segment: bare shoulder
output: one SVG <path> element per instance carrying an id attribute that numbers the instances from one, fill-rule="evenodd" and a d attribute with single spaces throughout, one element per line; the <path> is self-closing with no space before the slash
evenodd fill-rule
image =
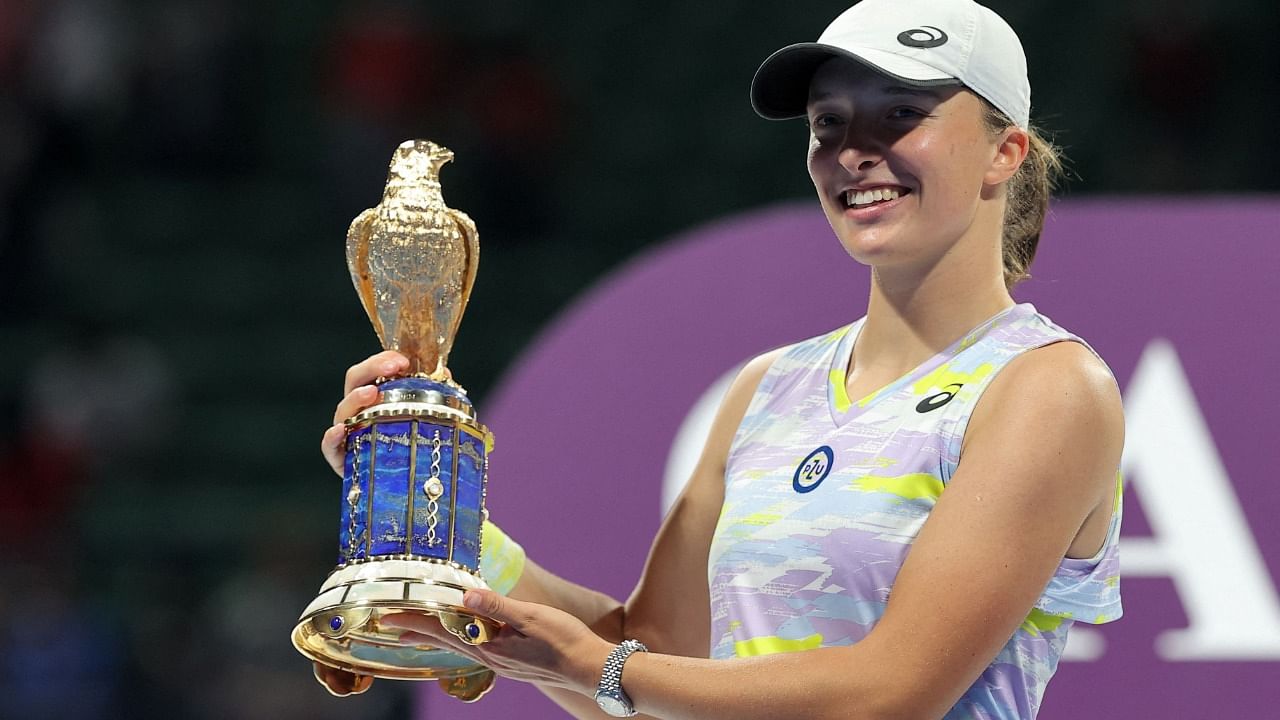
<path id="1" fill-rule="evenodd" d="M 710 460 L 714 466 L 722 466 L 734 436 L 759 385 L 776 359 L 786 351 L 788 347 L 782 347 L 761 354 L 746 363 L 735 378 L 727 392 L 718 411 L 704 450 L 704 460 Z"/>
<path id="2" fill-rule="evenodd" d="M 1090 483 L 1104 490 L 1112 484 L 1124 438 L 1123 406 L 1119 389 L 1109 369 L 1092 351 L 1078 342 L 1062 341 L 1029 351 L 1014 359 L 993 381 L 977 405 L 964 440 L 962 455 L 980 444 L 1006 445 L 1012 441 L 1029 458 L 1052 463 L 1056 457 L 1068 452 L 1076 458 L 1091 457 L 1096 459 L 1084 473 Z"/>
<path id="3" fill-rule="evenodd" d="M 1056 381 L 1064 387 L 1089 388 L 1105 392 L 1115 390 L 1115 399 L 1120 399 L 1115 381 L 1109 369 L 1096 354 L 1080 342 L 1063 340 L 1024 353 L 1010 363 L 1004 374 L 1024 380 Z"/>
<path id="4" fill-rule="evenodd" d="M 761 381 L 778 357 L 785 353 L 789 346 L 784 346 L 763 353 L 753 358 L 745 364 L 734 381 L 729 391 L 729 396 L 738 396 L 745 395 L 748 402 L 758 387 Z"/>
<path id="5" fill-rule="evenodd" d="M 1062 341 L 1029 351 L 1014 359 L 992 382 L 975 411 L 974 423 L 980 425 L 989 420 L 999 410 L 1015 410 L 1022 414 L 1056 417 L 1060 421 L 1086 421 L 1113 422 L 1122 420 L 1122 405 L 1120 393 L 1115 380 L 1107 366 L 1087 347 L 1075 341 Z M 1122 421 L 1117 429 L 1123 431 Z"/>

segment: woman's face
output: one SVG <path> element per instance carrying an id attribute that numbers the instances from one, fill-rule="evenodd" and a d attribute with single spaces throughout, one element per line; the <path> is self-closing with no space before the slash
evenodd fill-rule
<path id="1" fill-rule="evenodd" d="M 1013 173 L 999 172 L 1001 142 L 984 128 L 982 103 L 976 96 L 960 87 L 919 88 L 906 86 L 850 60 L 835 57 L 822 65 L 811 80 L 807 114 L 811 132 L 807 166 L 829 222 L 847 250 L 856 260 L 879 268 L 935 262 L 972 229 L 986 227 L 976 222 L 983 195 L 993 196 L 992 180 L 1001 181 Z M 998 221 L 992 242 L 999 243 Z"/>

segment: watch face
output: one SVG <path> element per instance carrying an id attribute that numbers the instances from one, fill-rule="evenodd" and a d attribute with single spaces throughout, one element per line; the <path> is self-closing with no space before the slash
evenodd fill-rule
<path id="1" fill-rule="evenodd" d="M 611 716 L 616 717 L 629 717 L 631 713 L 629 707 L 617 698 L 606 695 L 597 695 L 595 699 L 599 707 L 605 712 Z"/>

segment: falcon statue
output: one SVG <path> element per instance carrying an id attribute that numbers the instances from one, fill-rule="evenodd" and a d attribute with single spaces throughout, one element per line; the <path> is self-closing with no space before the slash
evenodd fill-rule
<path id="1" fill-rule="evenodd" d="M 356 216 L 347 234 L 347 259 L 353 282 L 383 347 L 403 354 L 410 359 L 409 373 L 453 384 L 446 361 L 474 283 L 478 264 L 478 237 L 474 223 L 465 213 L 445 206 L 438 177 L 442 166 L 454 158 L 452 151 L 429 141 L 415 140 L 402 143 L 393 154 L 382 202 Z"/>

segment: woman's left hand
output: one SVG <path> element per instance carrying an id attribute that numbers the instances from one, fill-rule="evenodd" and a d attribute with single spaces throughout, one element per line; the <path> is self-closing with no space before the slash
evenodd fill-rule
<path id="1" fill-rule="evenodd" d="M 383 624 L 407 630 L 400 638 L 403 644 L 426 644 L 462 655 L 488 667 L 501 676 L 523 681 L 566 688 L 589 696 L 594 694 L 605 661 L 614 645 L 598 636 L 577 618 L 550 606 L 514 600 L 490 591 L 468 590 L 463 601 L 467 608 L 504 624 L 486 643 L 474 646 L 465 643 L 447 631 L 435 617 L 411 613 L 391 614 L 382 619 Z"/>

